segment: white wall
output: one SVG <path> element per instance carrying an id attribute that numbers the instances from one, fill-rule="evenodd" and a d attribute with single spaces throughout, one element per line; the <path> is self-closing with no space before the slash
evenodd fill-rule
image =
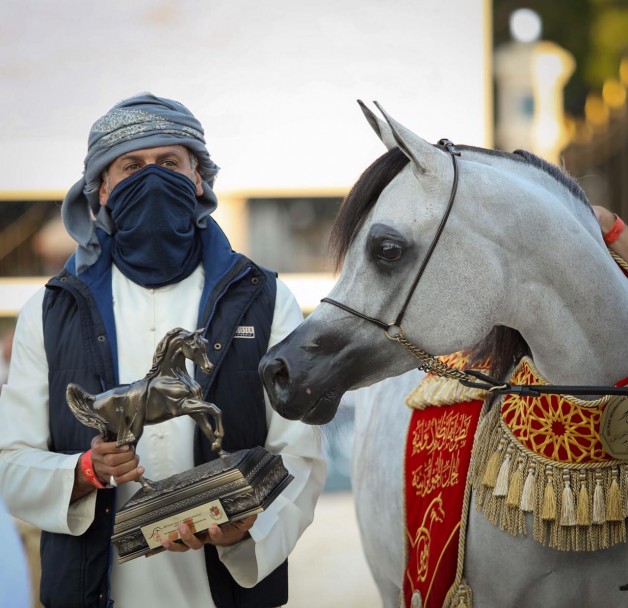
<path id="1" fill-rule="evenodd" d="M 491 145 L 490 80 L 491 76 L 489 0 L 172 0 L 98 0 L 3 0 L 0 6 L 0 195 L 30 191 L 63 192 L 80 177 L 88 130 L 94 120 L 121 99 L 146 90 L 183 101 L 204 123 L 211 154 L 222 169 L 217 186 L 218 192 L 265 188 L 346 188 L 383 149 L 366 124 L 354 99 L 379 100 L 392 115 L 432 142 L 444 136 L 461 143 Z"/>

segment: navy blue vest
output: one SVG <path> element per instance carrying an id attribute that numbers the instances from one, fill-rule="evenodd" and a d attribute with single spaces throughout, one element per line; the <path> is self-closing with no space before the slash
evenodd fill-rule
<path id="1" fill-rule="evenodd" d="M 259 268 L 246 258 L 227 249 L 224 236 L 213 223 L 208 232 L 203 231 L 206 281 L 199 313 L 199 327 L 207 326 L 208 357 L 215 367 L 210 377 L 198 372 L 196 378 L 203 388 L 205 400 L 215 403 L 222 411 L 226 434 L 222 446 L 229 451 L 264 445 L 267 432 L 263 391 L 257 370 L 260 359 L 267 349 L 276 296 L 275 275 Z M 78 422 L 65 403 L 65 390 L 69 382 L 75 382 L 94 395 L 117 385 L 117 349 L 112 309 L 102 303 L 111 301 L 111 274 L 106 239 L 102 239 L 103 254 L 97 264 L 79 277 L 74 276 L 72 259 L 63 271 L 48 282 L 43 307 L 44 339 L 49 372 L 51 451 L 70 454 L 87 450 L 96 431 Z M 41 601 L 48 608 L 105 608 L 114 605 L 109 596 L 109 571 L 113 553 L 110 541 L 115 509 L 115 490 L 98 490 L 94 523 L 79 537 L 46 532 L 42 533 L 41 552 L 42 562 Z M 205 545 L 207 572 L 213 599 L 218 608 L 270 608 L 287 603 L 287 561 L 252 589 L 239 587 L 219 559 L 215 546 Z M 215 457 L 205 436 L 196 428 L 194 442 L 195 465 Z M 234 338 L 238 326 L 255 327 L 255 339 Z M 222 273 L 212 273 L 218 262 L 222 264 Z"/>

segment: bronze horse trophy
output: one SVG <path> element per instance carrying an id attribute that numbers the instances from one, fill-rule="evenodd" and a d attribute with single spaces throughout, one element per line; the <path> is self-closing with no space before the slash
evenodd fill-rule
<path id="1" fill-rule="evenodd" d="M 206 374 L 212 373 L 213 366 L 207 356 L 208 341 L 203 337 L 204 328 L 193 332 L 176 327 L 168 332 L 157 346 L 151 368 L 143 379 L 93 395 L 72 382 L 66 389 L 67 402 L 75 417 L 83 424 L 97 429 L 105 441 L 116 441 L 117 446 L 130 445 L 135 447 L 143 434 L 144 425 L 156 424 L 183 415 L 191 416 L 209 441 L 213 451 L 220 457 L 165 479 L 151 481 L 141 477 L 142 488 L 116 513 L 112 539 L 118 550 L 118 562 L 122 563 L 143 555 L 152 555 L 164 550 L 160 542 L 166 538 L 178 542 L 177 526 L 184 522 L 199 534 L 211 525 L 232 522 L 263 511 L 294 478 L 283 465 L 282 457 L 259 446 L 228 453 L 221 448 L 224 435 L 221 410 L 215 405 L 204 401 L 201 387 L 186 371 L 186 359 L 192 361 Z"/>

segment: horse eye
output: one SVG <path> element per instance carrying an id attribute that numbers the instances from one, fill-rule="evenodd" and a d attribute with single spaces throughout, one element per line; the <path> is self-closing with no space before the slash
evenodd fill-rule
<path id="1" fill-rule="evenodd" d="M 396 261 L 400 259 L 403 252 L 402 248 L 397 244 L 393 242 L 388 241 L 381 244 L 379 251 L 379 257 L 386 261 L 392 262 Z"/>

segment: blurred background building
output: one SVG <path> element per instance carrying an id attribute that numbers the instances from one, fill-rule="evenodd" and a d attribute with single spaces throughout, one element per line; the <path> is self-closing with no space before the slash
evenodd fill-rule
<path id="1" fill-rule="evenodd" d="M 606 206 L 624 217 L 628 217 L 628 183 L 625 176 L 628 168 L 628 115 L 626 111 L 626 91 L 628 87 L 628 4 L 623 0 L 567 0 L 543 1 L 493 0 L 493 37 L 495 76 L 495 145 L 509 151 L 517 147 L 530 150 L 565 168 L 585 190 L 592 204 Z"/>
<path id="2" fill-rule="evenodd" d="M 6 117 L 0 140 L 0 333 L 8 334 L 25 299 L 61 267 L 75 246 L 61 225 L 59 209 L 65 192 L 81 175 L 88 132 L 94 120 L 121 99 L 144 90 L 183 101 L 204 124 L 210 154 L 222 169 L 215 184 L 220 203 L 215 216 L 235 247 L 264 266 L 276 270 L 294 292 L 307 315 L 329 291 L 333 282 L 326 254 L 328 235 L 340 201 L 363 170 L 385 150 L 363 117 L 355 99 L 378 100 L 392 114 L 432 142 L 444 137 L 481 146 L 493 145 L 491 11 L 489 0 L 457 0 L 446 4 L 432 0 L 398 0 L 387 5 L 375 0 L 300 2 L 277 0 L 271 2 L 211 0 L 207 2 L 138 0 L 131 5 L 121 0 L 87 5 L 79 0 L 60 0 L 53 6 L 30 0 L 6 0 L 0 8 L 0 76 L 4 93 L 0 98 L 0 113 Z M 350 442 L 344 439 L 328 449 L 336 454 L 329 486 L 347 487 Z M 338 421 L 331 436 L 340 437 Z"/>
<path id="3" fill-rule="evenodd" d="M 106 2 L 6 0 L 0 5 L 0 111 L 4 123 L 0 139 L 0 333 L 5 355 L 0 357 L 0 384 L 4 379 L 15 319 L 24 301 L 63 265 L 74 246 L 60 223 L 59 208 L 66 191 L 81 175 L 88 131 L 93 121 L 119 100 L 144 90 L 183 101 L 205 125 L 209 151 L 222 168 L 215 186 L 220 202 L 216 217 L 235 247 L 260 263 L 279 272 L 308 314 L 329 290 L 334 280 L 326 256 L 327 238 L 340 201 L 363 170 L 385 150 L 365 122 L 355 99 L 378 100 L 393 116 L 431 142 L 446 136 L 456 142 L 508 150 L 524 148 L 562 166 L 576 178 L 594 203 L 606 206 L 628 219 L 628 121 L 626 93 L 628 86 L 628 6 L 625 0 L 450 0 L 397 0 L 295 1 L 163 0 L 110 0 Z M 322 433 L 331 466 L 327 490 L 349 490 L 353 411 L 349 398 L 345 407 Z M 361 583 L 359 600 L 327 604 L 369 607 L 373 588 Z M 301 591 L 303 599 L 319 589 L 315 580 Z"/>

